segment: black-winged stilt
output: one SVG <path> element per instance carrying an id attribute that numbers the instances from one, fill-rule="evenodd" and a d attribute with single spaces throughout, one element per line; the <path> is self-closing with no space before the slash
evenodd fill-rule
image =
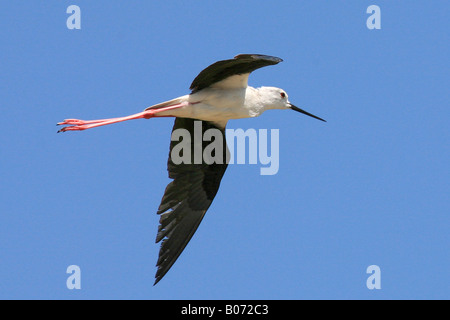
<path id="1" fill-rule="evenodd" d="M 254 88 L 247 85 L 249 74 L 258 68 L 278 64 L 282 59 L 270 56 L 253 54 L 241 54 L 232 59 L 219 61 L 207 67 L 195 78 L 190 87 L 192 93 L 147 108 L 142 112 L 124 117 L 87 121 L 75 119 L 67 119 L 57 125 L 68 125 L 57 132 L 78 131 L 133 119 L 160 117 L 176 117 L 173 132 L 178 129 L 184 129 L 194 135 L 194 121 L 201 121 L 202 134 L 211 129 L 217 129 L 225 138 L 225 127 L 229 119 L 234 119 L 255 117 L 270 109 L 290 109 L 323 121 L 326 121 L 291 104 L 285 91 L 274 87 L 266 87 Z M 220 182 L 227 167 L 227 147 L 225 142 L 222 152 L 223 159 L 214 163 L 206 163 L 203 159 L 200 164 L 195 162 L 175 164 L 169 153 L 168 166 L 169 177 L 174 180 L 168 184 L 157 212 L 160 216 L 160 223 L 156 239 L 157 244 L 162 240 L 157 266 L 155 284 L 160 281 L 177 259 L 195 232 L 218 191 Z M 207 146 L 203 141 L 200 146 L 195 140 L 191 139 L 192 156 L 198 149 L 202 150 Z M 173 140 L 170 146 L 170 152 L 176 144 Z"/>

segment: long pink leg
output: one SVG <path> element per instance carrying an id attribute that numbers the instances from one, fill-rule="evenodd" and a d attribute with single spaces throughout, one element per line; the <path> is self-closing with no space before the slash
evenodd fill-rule
<path id="1" fill-rule="evenodd" d="M 67 119 L 62 122 L 56 124 L 59 125 L 70 125 L 63 128 L 57 132 L 76 131 L 80 131 L 92 128 L 106 125 L 120 122 L 130 120 L 139 119 L 143 118 L 148 119 L 152 117 L 155 117 L 157 113 L 164 111 L 180 108 L 189 104 L 185 102 L 180 104 L 156 109 L 151 109 L 135 114 L 128 116 L 115 118 L 94 120 Z"/>

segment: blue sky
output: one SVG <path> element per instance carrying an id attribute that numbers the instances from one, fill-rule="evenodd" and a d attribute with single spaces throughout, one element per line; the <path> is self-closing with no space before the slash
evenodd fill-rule
<path id="1" fill-rule="evenodd" d="M 449 53 L 448 1 L 170 1 L 48 1 L 3 1 L 0 7 L 0 103 L 1 107 L 0 262 L 0 298 L 91 299 L 450 299 L 449 212 Z M 67 118 L 95 119 L 135 114 L 150 105 L 189 93 L 190 82 L 203 68 L 217 60 L 228 59 L 239 53 L 260 53 L 282 57 L 285 62 L 256 71 L 248 81 L 254 86 L 277 86 L 286 90 L 292 103 L 328 120 L 327 124 L 290 111 L 268 111 L 259 118 L 230 121 L 229 128 L 280 129 L 280 169 L 275 176 L 260 176 L 258 165 L 233 165 L 228 168 L 215 201 L 185 251 L 163 280 L 152 287 L 159 246 L 154 243 L 158 222 L 156 211 L 168 180 L 166 167 L 172 119 L 138 120 L 81 132 L 56 134 L 55 123 Z M 373 3 L 381 7 L 381 30 L 368 30 L 366 8 Z M 81 7 L 81 30 L 66 29 L 67 9 L 72 3 Z M 81 269 L 81 290 L 67 290 L 67 266 L 78 265 Z M 368 290 L 366 268 L 377 264 L 381 270 L 381 290 Z"/>

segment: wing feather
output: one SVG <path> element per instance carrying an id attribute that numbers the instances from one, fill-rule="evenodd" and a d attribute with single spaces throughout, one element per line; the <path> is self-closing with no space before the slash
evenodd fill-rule
<path id="1" fill-rule="evenodd" d="M 277 64 L 283 60 L 277 57 L 255 54 L 241 54 L 232 59 L 224 60 L 216 62 L 209 66 L 199 73 L 199 74 L 193 81 L 190 87 L 193 93 L 194 93 L 233 76 L 240 75 L 245 75 L 245 78 L 239 77 L 234 77 L 236 81 L 245 87 L 247 84 L 248 75 L 256 69 L 271 65 Z"/>
<path id="2" fill-rule="evenodd" d="M 156 239 L 157 243 L 162 241 L 160 249 L 155 278 L 155 284 L 160 281 L 175 262 L 186 246 L 195 232 L 212 202 L 220 186 L 220 182 L 227 167 L 226 159 L 228 152 L 225 140 L 225 133 L 223 128 L 219 128 L 212 123 L 193 119 L 176 118 L 172 132 L 180 128 L 187 129 L 193 137 L 195 121 L 201 121 L 203 132 L 214 127 L 222 132 L 224 162 L 220 163 L 209 164 L 204 163 L 198 164 L 193 164 L 194 149 L 196 141 L 191 138 L 192 164 L 174 164 L 171 158 L 171 152 L 177 141 L 171 141 L 168 165 L 169 177 L 173 179 L 167 186 L 157 212 L 160 216 L 160 222 Z M 202 150 L 211 142 L 202 142 Z"/>

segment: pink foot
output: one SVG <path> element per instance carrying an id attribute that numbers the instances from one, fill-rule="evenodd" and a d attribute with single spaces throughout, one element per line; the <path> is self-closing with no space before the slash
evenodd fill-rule
<path id="1" fill-rule="evenodd" d="M 62 122 L 57 123 L 57 125 L 80 125 L 96 123 L 101 122 L 107 120 L 92 120 L 88 121 L 76 119 L 66 119 Z"/>
<path id="2" fill-rule="evenodd" d="M 76 126 L 72 126 L 64 127 L 57 131 L 57 133 L 69 131 L 81 131 L 87 129 L 86 125 L 74 125 Z"/>
<path id="3" fill-rule="evenodd" d="M 57 125 L 70 125 L 67 127 L 65 127 L 59 130 L 58 133 L 60 132 L 71 131 L 79 131 L 87 129 L 91 127 L 90 125 L 104 123 L 113 119 L 88 120 L 72 119 L 66 119 L 62 122 L 57 123 Z"/>

